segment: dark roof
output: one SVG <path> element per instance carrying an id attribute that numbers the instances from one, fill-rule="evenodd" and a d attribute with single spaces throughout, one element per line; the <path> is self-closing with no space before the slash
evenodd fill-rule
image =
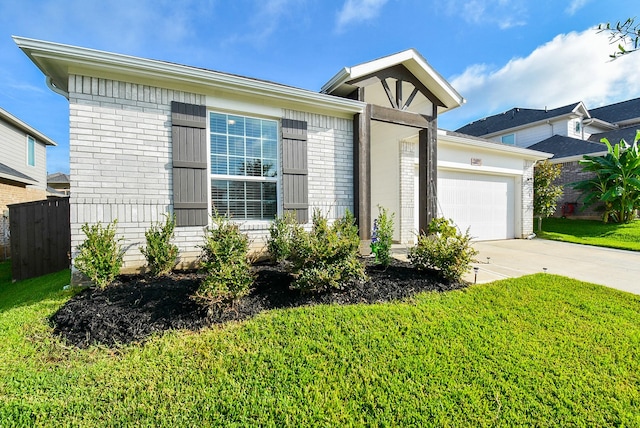
<path id="1" fill-rule="evenodd" d="M 553 158 L 561 158 L 579 155 L 583 155 L 588 154 L 606 151 L 607 147 L 603 144 L 557 135 L 554 136 L 528 147 L 528 149 L 540 151 L 554 154 Z"/>
<path id="2" fill-rule="evenodd" d="M 16 181 L 21 182 L 25 182 L 26 179 L 28 183 L 38 182 L 34 179 L 12 168 L 0 163 L 0 174 L 4 174 L 12 177 Z"/>
<path id="3" fill-rule="evenodd" d="M 550 119 L 568 114 L 572 112 L 577 107 L 579 103 L 574 103 L 565 106 L 549 110 L 528 109 L 522 108 L 514 108 L 503 113 L 481 119 L 466 125 L 456 130 L 458 132 L 470 135 L 477 136 L 485 135 L 531 123 Z"/>
<path id="4" fill-rule="evenodd" d="M 47 177 L 47 182 L 50 183 L 69 183 L 70 181 L 70 177 L 66 174 L 59 172 L 51 174 L 50 173 Z"/>
<path id="5" fill-rule="evenodd" d="M 636 135 L 637 130 L 639 130 L 640 126 L 635 125 L 628 127 L 591 135 L 589 138 L 589 141 L 600 142 L 602 138 L 606 138 L 611 144 L 617 144 L 620 140 L 624 139 L 627 143 L 631 144 L 634 140 Z"/>
<path id="6" fill-rule="evenodd" d="M 613 104 L 593 109 L 590 109 L 590 116 L 611 123 L 617 123 L 631 119 L 640 118 L 640 98 L 633 99 Z"/>

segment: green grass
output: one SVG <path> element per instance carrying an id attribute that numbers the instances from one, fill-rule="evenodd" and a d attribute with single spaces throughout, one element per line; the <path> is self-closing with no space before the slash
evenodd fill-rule
<path id="1" fill-rule="evenodd" d="M 47 317 L 70 296 L 60 289 L 68 282 L 69 271 L 13 284 L 8 281 L 6 265 L 0 266 L 0 426 L 201 426 L 205 425 L 324 426 L 363 425 L 418 426 L 640 426 L 640 297 L 553 275 L 541 274 L 472 287 L 463 291 L 421 294 L 410 302 L 377 305 L 321 306 L 272 311 L 245 322 L 215 327 L 199 332 L 174 332 L 153 338 L 143 346 L 130 345 L 114 350 L 96 347 L 83 351 L 68 347 L 50 335 Z"/>
<path id="2" fill-rule="evenodd" d="M 544 230 L 537 235 L 542 238 L 575 243 L 628 250 L 640 251 L 640 219 L 627 224 L 604 223 L 596 220 L 579 220 L 556 218 L 548 218 L 543 220 L 542 229 Z"/>

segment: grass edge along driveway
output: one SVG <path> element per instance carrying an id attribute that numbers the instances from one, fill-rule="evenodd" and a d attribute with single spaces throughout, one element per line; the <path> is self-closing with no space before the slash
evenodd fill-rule
<path id="1" fill-rule="evenodd" d="M 177 331 L 158 336 L 143 344 L 110 349 L 96 347 L 85 350 L 71 349 L 52 336 L 47 319 L 71 294 L 60 290 L 68 281 L 68 271 L 11 284 L 0 264 L 0 399 L 0 420 L 9 426 L 112 425 L 157 426 L 229 425 L 326 426 L 347 425 L 502 426 L 525 425 L 640 426 L 640 329 L 639 296 L 557 276 L 540 274 L 470 287 L 464 291 L 420 294 L 410 301 L 379 305 L 317 306 L 267 312 L 249 321 L 218 326 L 198 332 Z"/>
<path id="2" fill-rule="evenodd" d="M 609 223 L 605 224 L 600 221 L 596 220 L 566 219 L 550 217 L 542 220 L 542 232 L 536 232 L 540 238 L 581 244 L 612 248 L 635 251 L 640 251 L 640 220 L 636 220 L 630 223 L 625 224 Z"/>

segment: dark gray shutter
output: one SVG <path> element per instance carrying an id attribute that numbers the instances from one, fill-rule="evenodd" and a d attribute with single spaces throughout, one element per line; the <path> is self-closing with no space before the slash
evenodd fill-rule
<path id="1" fill-rule="evenodd" d="M 202 226 L 208 224 L 208 206 L 209 202 L 207 180 L 207 167 L 206 108 L 202 106 L 182 103 L 173 101 L 171 105 L 173 158 L 173 190 L 174 212 L 176 216 L 176 226 Z"/>
<path id="2" fill-rule="evenodd" d="M 307 223 L 309 218 L 308 195 L 307 145 L 307 122 L 289 119 L 282 119 L 282 138 L 283 150 L 282 169 L 283 191 L 283 203 L 284 213 L 294 212 L 299 223 Z"/>

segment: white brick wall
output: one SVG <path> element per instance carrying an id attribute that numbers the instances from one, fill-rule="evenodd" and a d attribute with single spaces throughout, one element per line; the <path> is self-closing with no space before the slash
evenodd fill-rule
<path id="1" fill-rule="evenodd" d="M 170 113 L 171 100 L 205 105 L 207 96 L 123 82 L 72 75 L 69 80 L 71 207 L 72 255 L 85 237 L 81 230 L 83 224 L 118 220 L 118 235 L 124 238 L 122 243 L 125 249 L 124 271 L 133 271 L 143 267 L 145 260 L 138 247 L 145 244 L 144 232 L 152 223 L 162 219 L 162 215 L 172 211 L 172 159 Z M 287 110 L 283 110 L 283 117 L 308 121 L 309 200 L 312 208 L 318 208 L 332 219 L 342 216 L 346 209 L 353 210 L 352 147 L 353 133 L 351 120 Z M 204 233 L 202 227 L 176 228 L 175 243 L 179 246 L 183 265 L 189 265 L 199 255 Z M 249 235 L 254 249 L 263 248 L 268 234 L 268 222 L 248 222 L 241 224 L 241 229 Z"/>
<path id="2" fill-rule="evenodd" d="M 522 181 L 522 225 L 521 238 L 525 238 L 533 232 L 533 221 L 533 178 L 535 161 L 524 161 Z"/>

